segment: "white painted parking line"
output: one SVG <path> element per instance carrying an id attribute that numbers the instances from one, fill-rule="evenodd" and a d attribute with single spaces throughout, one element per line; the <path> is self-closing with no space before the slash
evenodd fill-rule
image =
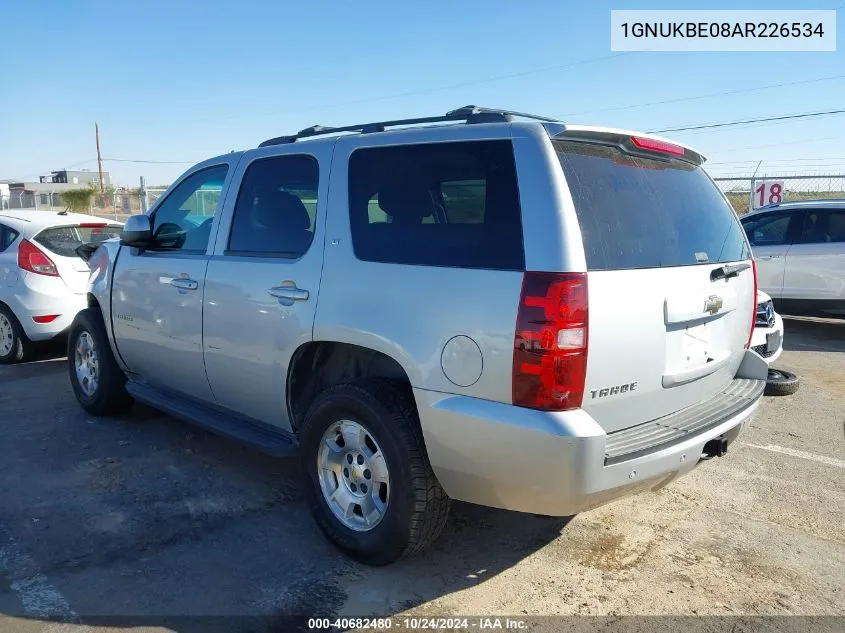
<path id="1" fill-rule="evenodd" d="M 44 574 L 40 572 L 35 563 L 12 538 L 4 538 L 0 547 L 0 572 L 8 581 L 11 589 L 19 599 L 26 615 L 32 617 L 46 619 L 55 619 L 69 621 L 78 621 L 78 617 L 62 594 L 51 584 Z"/>
<path id="2" fill-rule="evenodd" d="M 747 444 L 748 446 L 759 449 L 791 456 L 814 461 L 839 468 L 845 468 L 845 460 L 842 460 L 830 457 L 775 445 L 768 445 L 764 446 L 753 444 Z"/>

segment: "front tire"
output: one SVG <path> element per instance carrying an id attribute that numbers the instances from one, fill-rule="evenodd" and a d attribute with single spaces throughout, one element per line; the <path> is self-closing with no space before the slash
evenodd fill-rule
<path id="1" fill-rule="evenodd" d="M 406 387 L 386 379 L 363 379 L 355 382 L 333 386 L 319 395 L 309 409 L 300 433 L 300 470 L 305 483 L 306 497 L 317 524 L 331 542 L 353 559 L 368 565 L 385 565 L 423 550 L 437 538 L 446 523 L 450 501 L 434 475 L 425 452 L 418 419 L 411 395 Z"/>
<path id="2" fill-rule="evenodd" d="M 68 339 L 68 367 L 73 390 L 80 405 L 88 412 L 97 416 L 107 416 L 126 412 L 133 406 L 133 400 L 125 390 L 126 377 L 114 358 L 106 332 L 102 314 L 97 308 L 90 308 L 80 312 L 76 317 L 70 331 Z"/>
<path id="3" fill-rule="evenodd" d="M 0 364 L 13 364 L 23 362 L 31 356 L 33 349 L 33 343 L 29 340 L 14 313 L 4 305 L 0 305 Z"/>

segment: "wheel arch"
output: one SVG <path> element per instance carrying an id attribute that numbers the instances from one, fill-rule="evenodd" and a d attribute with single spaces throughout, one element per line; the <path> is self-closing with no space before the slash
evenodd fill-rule
<path id="1" fill-rule="evenodd" d="M 107 338 L 113 355 L 119 367 L 124 371 L 128 371 L 128 367 L 121 356 L 114 334 L 110 311 L 104 310 L 100 300 L 94 292 L 89 292 L 86 294 L 87 308 L 99 311 L 103 319 Z"/>
<path id="2" fill-rule="evenodd" d="M 340 341 L 321 340 L 307 342 L 299 347 L 292 356 L 288 371 L 286 388 L 287 404 L 293 432 L 298 432 L 308 408 L 318 394 L 331 386 L 366 377 L 377 377 L 389 379 L 406 386 L 411 393 L 412 384 L 408 373 L 399 361 L 384 352 L 368 347 Z"/>

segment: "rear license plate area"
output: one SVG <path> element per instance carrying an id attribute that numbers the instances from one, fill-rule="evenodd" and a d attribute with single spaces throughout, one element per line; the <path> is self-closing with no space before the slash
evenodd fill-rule
<path id="1" fill-rule="evenodd" d="M 709 323 L 704 323 L 699 325 L 686 328 L 683 334 L 681 349 L 682 355 L 680 366 L 684 369 L 691 369 L 705 364 L 711 356 L 711 327 Z"/>

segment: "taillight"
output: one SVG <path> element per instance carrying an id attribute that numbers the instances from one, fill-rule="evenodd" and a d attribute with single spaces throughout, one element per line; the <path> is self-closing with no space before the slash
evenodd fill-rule
<path id="1" fill-rule="evenodd" d="M 651 151 L 681 156 L 685 155 L 685 151 L 683 147 L 664 141 L 645 137 L 631 136 L 632 143 L 638 148 Z"/>
<path id="2" fill-rule="evenodd" d="M 585 384 L 588 344 L 588 305 L 586 273 L 562 273 L 526 272 L 524 275 L 514 341 L 512 391 L 514 405 L 545 410 L 565 410 L 579 408 L 582 402 Z"/>
<path id="3" fill-rule="evenodd" d="M 756 262 L 753 258 L 751 264 L 753 279 L 753 292 L 752 301 L 751 322 L 751 326 L 747 342 L 745 348 L 748 349 L 750 348 L 756 322 L 757 302 L 758 284 L 757 275 Z"/>
<path id="4" fill-rule="evenodd" d="M 20 242 L 18 250 L 18 265 L 21 269 L 38 274 L 50 276 L 57 276 L 59 275 L 56 267 L 52 260 L 31 242 L 25 239 Z"/>

